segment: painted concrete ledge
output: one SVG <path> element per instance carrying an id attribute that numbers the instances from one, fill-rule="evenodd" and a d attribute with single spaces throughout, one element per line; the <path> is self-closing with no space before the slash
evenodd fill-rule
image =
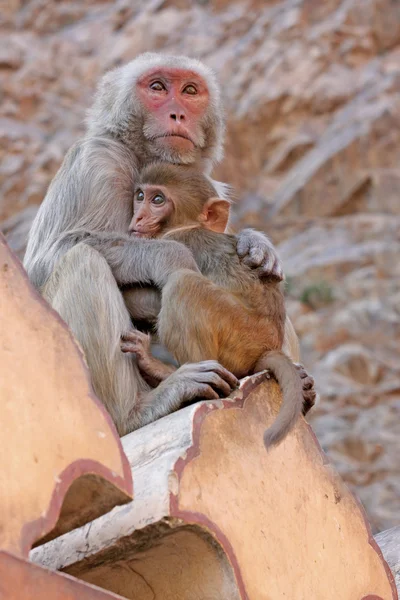
<path id="1" fill-rule="evenodd" d="M 82 354 L 66 325 L 30 284 L 21 263 L 13 254 L 0 233 L 0 436 L 2 452 L 0 463 L 0 549 L 26 559 L 33 543 L 57 537 L 110 511 L 114 506 L 130 501 L 132 497 L 131 470 L 111 418 L 94 394 Z"/>
<path id="2" fill-rule="evenodd" d="M 194 404 L 125 437 L 123 447 L 130 463 L 135 487 L 134 500 L 87 524 L 33 550 L 31 560 L 50 569 L 60 570 L 126 597 L 138 600 L 297 600 L 395 600 L 397 596 L 394 579 L 372 535 L 363 510 L 323 454 L 310 428 L 303 419 L 283 443 L 267 453 L 263 444 L 263 431 L 275 418 L 281 399 L 278 385 L 263 374 L 244 380 L 240 389 L 227 400 Z"/>
<path id="3" fill-rule="evenodd" d="M 398 592 L 400 591 L 400 526 L 396 526 L 388 530 L 381 532 L 374 537 L 379 546 L 385 559 L 390 567 L 395 579 Z"/>

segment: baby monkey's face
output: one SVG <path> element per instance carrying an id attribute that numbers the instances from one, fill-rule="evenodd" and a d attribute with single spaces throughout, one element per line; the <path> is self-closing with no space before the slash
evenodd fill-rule
<path id="1" fill-rule="evenodd" d="M 204 175 L 195 171 L 190 171 L 171 165 L 156 164 L 147 168 L 139 179 L 134 191 L 134 215 L 129 227 L 131 234 L 139 237 L 150 238 L 161 237 L 179 229 L 205 228 L 220 233 L 224 232 L 228 222 L 230 205 L 229 201 L 214 196 L 215 190 Z M 160 184 L 161 179 L 164 183 Z"/>
<path id="2" fill-rule="evenodd" d="M 160 236 L 168 227 L 172 223 L 172 219 L 174 212 L 174 204 L 171 195 L 166 187 L 146 184 L 138 186 L 135 190 L 134 199 L 134 215 L 128 230 L 135 236 L 149 238 Z"/>

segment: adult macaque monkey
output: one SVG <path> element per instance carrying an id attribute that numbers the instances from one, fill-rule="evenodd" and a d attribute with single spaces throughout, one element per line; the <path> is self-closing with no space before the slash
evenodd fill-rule
<path id="1" fill-rule="evenodd" d="M 179 408 L 182 402 L 199 397 L 210 398 L 228 394 L 237 384 L 236 378 L 214 361 L 184 365 L 153 390 L 141 376 L 135 357 L 121 353 L 120 337 L 132 329 L 131 320 L 119 287 L 135 283 L 153 284 L 161 289 L 175 270 L 185 268 L 198 271 L 190 250 L 175 242 L 165 240 L 153 241 L 134 239 L 126 234 L 132 215 L 132 194 L 137 174 L 147 163 L 156 160 L 192 165 L 208 174 L 214 163 L 221 159 L 224 123 L 220 100 L 220 91 L 213 73 L 203 63 L 183 57 L 144 54 L 125 66 L 112 71 L 103 78 L 88 118 L 87 134 L 71 148 L 50 187 L 31 229 L 25 260 L 25 267 L 32 282 L 67 323 L 83 348 L 95 391 L 109 411 L 121 435 Z M 281 267 L 271 244 L 262 234 L 247 230 L 238 235 L 237 253 L 261 274 L 271 272 L 281 279 Z"/>
<path id="2" fill-rule="evenodd" d="M 292 428 L 303 409 L 303 395 L 302 382 L 294 364 L 282 351 L 286 315 L 284 297 L 276 278 L 265 278 L 263 282 L 237 257 L 235 237 L 224 233 L 228 223 L 230 204 L 228 200 L 218 198 L 216 189 L 209 179 L 199 171 L 187 166 L 179 166 L 166 163 L 156 163 L 148 166 L 139 174 L 134 197 L 134 214 L 130 227 L 132 234 L 140 238 L 166 238 L 181 242 L 191 250 L 201 273 L 185 269 L 176 271 L 170 275 L 162 291 L 162 304 L 157 327 L 160 340 L 173 354 L 180 364 L 210 359 L 218 361 L 238 378 L 268 368 L 274 373 L 282 389 L 283 405 L 275 422 L 265 434 L 264 440 L 267 447 L 280 442 Z M 139 355 L 139 366 L 149 377 L 160 378 L 160 365 L 151 365 L 151 356 Z M 129 344 L 123 343 L 124 351 L 129 350 Z"/>

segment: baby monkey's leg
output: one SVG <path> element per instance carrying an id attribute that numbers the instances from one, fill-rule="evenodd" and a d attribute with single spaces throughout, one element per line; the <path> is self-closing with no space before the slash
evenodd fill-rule
<path id="1" fill-rule="evenodd" d="M 143 287 L 136 285 L 123 290 L 123 296 L 125 304 L 132 318 L 136 321 L 146 321 L 150 323 L 156 323 L 161 306 L 161 293 L 156 288 L 149 286 Z"/>

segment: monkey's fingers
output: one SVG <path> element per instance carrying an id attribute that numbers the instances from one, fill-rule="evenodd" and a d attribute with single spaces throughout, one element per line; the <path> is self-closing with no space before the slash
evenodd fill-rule
<path id="1" fill-rule="evenodd" d="M 218 393 L 210 385 L 204 384 L 199 384 L 197 388 L 196 393 L 197 398 L 201 398 L 209 400 L 218 400 L 220 397 Z"/>
<path id="2" fill-rule="evenodd" d="M 301 379 L 302 379 L 308 376 L 308 374 L 303 365 L 299 363 L 293 363 L 296 368 L 299 375 Z"/>
<path id="3" fill-rule="evenodd" d="M 308 390 L 314 387 L 315 383 L 314 378 L 310 375 L 308 373 L 305 369 L 303 365 L 296 363 L 294 363 L 295 366 L 300 377 L 303 381 L 302 380 L 302 385 L 304 390 Z"/>
<path id="4" fill-rule="evenodd" d="M 182 401 L 185 403 L 200 399 L 215 399 L 228 396 L 237 387 L 239 382 L 235 376 L 217 362 L 213 360 L 210 360 L 197 363 L 187 363 L 181 366 L 168 380 L 181 381 L 185 384 L 181 388 L 183 392 L 183 396 Z"/>
<path id="5" fill-rule="evenodd" d="M 249 249 L 248 253 L 243 257 L 243 263 L 249 266 L 254 268 L 259 267 L 264 263 L 265 254 L 262 248 L 256 246 Z M 269 261 L 269 256 L 268 259 Z"/>
<path id="6" fill-rule="evenodd" d="M 283 280 L 283 268 L 280 260 L 271 241 L 263 234 L 249 229 L 241 232 L 238 238 L 237 249 L 238 256 L 242 258 L 242 262 L 251 268 L 258 269 L 258 273 L 260 277 L 270 276 L 279 281 Z"/>
<path id="7" fill-rule="evenodd" d="M 260 277 L 268 277 L 273 279 L 279 282 L 283 280 L 284 278 L 282 263 L 280 261 L 273 248 L 269 253 L 265 254 L 264 262 L 260 265 L 257 271 Z"/>
<path id="8" fill-rule="evenodd" d="M 310 409 L 314 406 L 318 397 L 317 393 L 314 388 L 315 382 L 313 377 L 309 375 L 302 364 L 294 363 L 301 380 L 303 392 L 303 415 L 305 416 Z"/>
<path id="9" fill-rule="evenodd" d="M 238 236 L 237 243 L 237 253 L 240 258 L 243 258 L 249 252 L 251 245 L 251 238 L 249 234 L 250 231 L 252 235 L 253 234 L 253 230 L 245 230 L 240 233 L 242 234 Z"/>
<path id="10" fill-rule="evenodd" d="M 120 347 L 122 352 L 127 353 L 135 353 L 140 352 L 140 347 L 137 345 L 133 343 L 127 342 L 121 342 Z"/>
<path id="11" fill-rule="evenodd" d="M 121 339 L 125 342 L 129 342 L 147 344 L 145 345 L 150 344 L 151 339 L 150 335 L 137 330 L 133 330 L 127 332 L 121 336 Z"/>
<path id="12" fill-rule="evenodd" d="M 238 388 L 240 383 L 236 376 L 234 375 L 219 363 L 213 360 L 206 360 L 208 361 L 203 361 L 198 364 L 200 368 L 203 372 L 207 371 L 211 371 L 219 375 L 222 379 L 228 383 L 232 390 Z"/>
<path id="13" fill-rule="evenodd" d="M 310 375 L 302 380 L 302 384 L 303 390 L 307 391 L 313 389 L 315 384 L 314 380 Z"/>
<path id="14" fill-rule="evenodd" d="M 312 390 L 304 392 L 303 393 L 303 407 L 302 411 L 304 417 L 308 412 L 315 405 L 318 396 L 314 389 L 312 389 Z"/>
<path id="15" fill-rule="evenodd" d="M 232 390 L 231 386 L 215 372 L 211 371 L 212 372 L 206 372 L 201 374 L 198 378 L 199 383 L 205 383 L 212 387 L 215 391 L 220 393 L 222 397 L 228 397 Z M 218 393 L 216 397 L 219 397 Z"/>
<path id="16" fill-rule="evenodd" d="M 281 263 L 279 259 L 276 257 L 275 261 L 271 269 L 269 271 L 269 264 L 265 266 L 261 267 L 262 272 L 265 272 L 268 276 L 272 277 L 278 281 L 283 281 L 284 277 L 283 268 Z"/>
<path id="17" fill-rule="evenodd" d="M 271 277 L 278 281 L 282 281 L 284 277 L 281 263 L 274 252 L 266 255 L 262 252 L 262 260 L 259 259 L 261 255 L 255 250 L 241 261 L 251 268 L 256 269 L 260 278 L 265 277 Z"/>
<path id="18" fill-rule="evenodd" d="M 126 352 L 135 353 L 143 357 L 150 356 L 151 339 L 150 335 L 144 333 L 137 330 L 133 330 L 128 332 L 121 336 L 121 341 L 120 345 L 122 352 Z"/>
<path id="19" fill-rule="evenodd" d="M 259 267 L 264 261 L 264 256 L 272 250 L 273 252 L 273 246 L 269 239 L 262 233 L 249 228 L 244 230 L 238 235 L 237 242 L 237 253 L 239 257 L 249 261 L 249 266 Z"/>

